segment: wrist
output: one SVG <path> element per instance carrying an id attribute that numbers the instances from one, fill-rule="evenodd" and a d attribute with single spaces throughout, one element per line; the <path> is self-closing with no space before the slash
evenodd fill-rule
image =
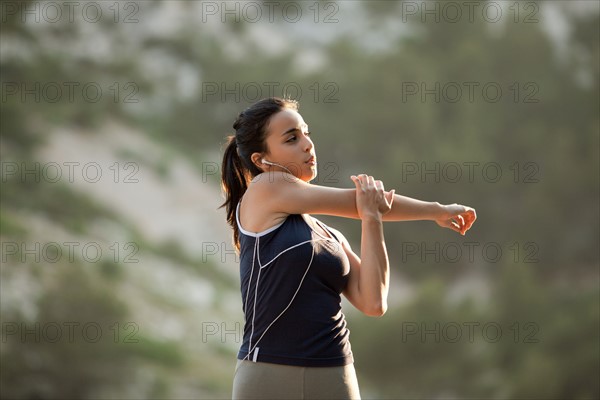
<path id="1" fill-rule="evenodd" d="M 381 223 L 382 221 L 382 214 L 378 212 L 370 212 L 368 213 L 362 213 L 361 218 L 362 222 L 374 222 Z"/>
<path id="2" fill-rule="evenodd" d="M 432 202 L 430 206 L 430 210 L 431 220 L 437 220 L 445 218 L 447 214 L 446 207 L 438 202 Z"/>

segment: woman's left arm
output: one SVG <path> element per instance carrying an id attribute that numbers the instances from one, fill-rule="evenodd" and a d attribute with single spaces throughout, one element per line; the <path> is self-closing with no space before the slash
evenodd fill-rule
<path id="1" fill-rule="evenodd" d="M 473 208 L 457 204 L 443 205 L 437 202 L 427 202 L 396 194 L 395 193 L 391 210 L 383 216 L 383 221 L 401 221 L 430 220 L 434 221 L 440 226 L 451 229 L 463 235 L 469 230 L 476 219 L 476 213 Z"/>

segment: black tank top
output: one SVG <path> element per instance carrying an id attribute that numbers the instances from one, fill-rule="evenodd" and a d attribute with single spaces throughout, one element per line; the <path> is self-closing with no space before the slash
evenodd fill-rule
<path id="1" fill-rule="evenodd" d="M 318 222 L 335 240 L 326 237 L 311 228 L 303 215 L 290 214 L 283 222 L 264 231 L 255 233 L 244 230 L 240 224 L 238 203 L 236 217 L 240 235 L 240 271 L 242 302 L 245 320 L 243 341 L 237 359 L 289 365 L 313 367 L 341 366 L 352 363 L 353 359 L 345 317 L 341 310 L 341 294 L 347 284 L 350 265 L 339 238 L 321 222 L 307 215 L 306 217 Z"/>

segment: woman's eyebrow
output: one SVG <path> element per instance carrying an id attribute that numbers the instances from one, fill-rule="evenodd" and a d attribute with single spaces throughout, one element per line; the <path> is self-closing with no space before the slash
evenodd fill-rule
<path id="1" fill-rule="evenodd" d="M 302 130 L 298 127 L 294 127 L 292 128 L 291 128 L 282 133 L 282 135 L 283 135 L 296 131 L 300 131 Z M 302 127 L 304 127 L 308 128 L 309 127 L 305 124 L 303 124 Z"/>

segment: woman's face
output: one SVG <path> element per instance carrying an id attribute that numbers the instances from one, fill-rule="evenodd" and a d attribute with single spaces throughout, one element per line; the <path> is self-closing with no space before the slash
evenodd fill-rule
<path id="1" fill-rule="evenodd" d="M 259 163 L 263 157 L 267 161 L 279 164 L 285 167 L 294 175 L 298 178 L 306 182 L 313 180 L 317 175 L 317 170 L 316 155 L 314 145 L 309 136 L 308 126 L 304 121 L 302 117 L 297 111 L 290 109 L 285 109 L 272 116 L 267 126 L 267 134 L 266 141 L 268 152 L 263 156 L 258 158 Z M 264 172 L 276 170 L 287 171 L 279 166 L 266 164 L 260 164 Z"/>

